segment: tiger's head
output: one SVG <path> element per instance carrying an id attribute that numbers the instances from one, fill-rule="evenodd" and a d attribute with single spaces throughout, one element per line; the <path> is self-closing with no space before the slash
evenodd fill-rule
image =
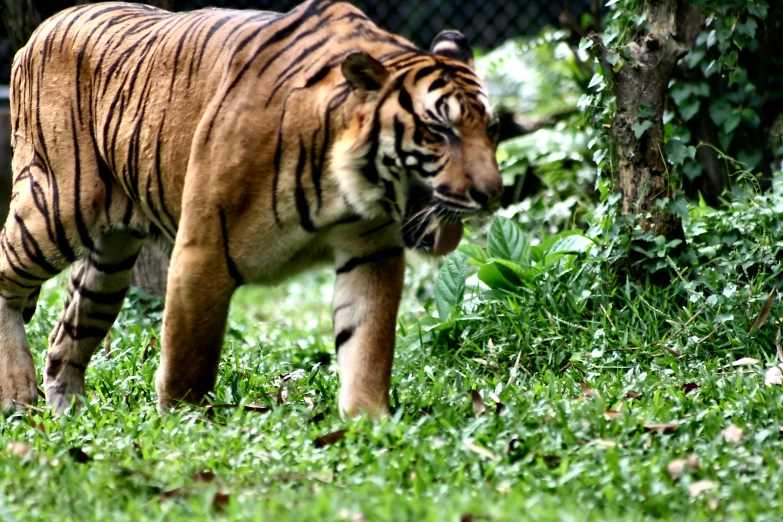
<path id="1" fill-rule="evenodd" d="M 443 254 L 455 250 L 462 236 L 462 219 L 476 214 L 490 212 L 497 208 L 503 187 L 495 155 L 498 136 L 498 121 L 482 84 L 473 69 L 473 52 L 466 37 L 456 31 L 445 31 L 435 38 L 429 53 L 409 54 L 383 64 L 364 51 L 349 53 L 342 64 L 343 77 L 360 101 L 353 117 L 350 142 L 342 148 L 338 175 L 346 199 L 355 210 L 366 217 L 377 217 L 382 214 L 390 215 L 401 222 L 403 239 L 407 247 L 428 253 Z"/>

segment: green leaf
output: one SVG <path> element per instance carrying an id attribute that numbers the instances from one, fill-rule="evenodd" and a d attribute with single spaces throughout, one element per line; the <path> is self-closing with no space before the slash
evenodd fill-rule
<path id="1" fill-rule="evenodd" d="M 671 140 L 666 144 L 666 148 L 669 161 L 674 165 L 681 165 L 684 163 L 686 156 L 692 159 L 695 157 L 696 151 L 695 147 L 691 146 L 687 146 L 680 140 L 675 138 Z"/>
<path id="2" fill-rule="evenodd" d="M 492 289 L 497 289 L 514 290 L 520 285 L 521 281 L 515 276 L 513 271 L 510 271 L 504 268 L 502 272 L 499 264 L 493 262 L 485 265 L 480 268 L 478 274 L 478 279 Z"/>
<path id="3" fill-rule="evenodd" d="M 732 107 L 726 99 L 722 98 L 714 101 L 711 105 L 709 110 L 711 118 L 716 125 L 722 125 L 729 117 L 733 111 Z"/>
<path id="4" fill-rule="evenodd" d="M 691 98 L 679 106 L 679 110 L 680 114 L 684 121 L 688 121 L 697 114 L 700 108 L 701 102 L 699 99 Z"/>
<path id="5" fill-rule="evenodd" d="M 748 3 L 747 8 L 749 13 L 761 19 L 765 19 L 767 15 L 768 5 L 765 1 L 761 1 L 757 3 Z"/>
<path id="6" fill-rule="evenodd" d="M 736 23 L 736 29 L 739 33 L 747 36 L 751 39 L 755 37 L 756 32 L 758 25 L 755 18 L 749 16 L 745 23 Z"/>
<path id="7" fill-rule="evenodd" d="M 594 244 L 593 240 L 583 235 L 577 233 L 564 237 L 559 238 L 551 247 L 546 254 L 563 253 L 587 253 Z"/>
<path id="8" fill-rule="evenodd" d="M 529 264 L 529 244 L 519 228 L 516 224 L 507 218 L 501 216 L 497 216 L 491 226 L 488 239 L 488 251 L 494 257 L 520 263 Z"/>
<path id="9" fill-rule="evenodd" d="M 653 117 L 654 115 L 652 108 L 643 104 L 641 104 L 639 108 L 638 114 L 638 118 L 643 119 L 645 119 Z"/>
<path id="10" fill-rule="evenodd" d="M 459 252 L 455 252 L 449 256 L 446 262 L 441 269 L 436 278 L 434 288 L 434 297 L 439 319 L 443 321 L 447 320 L 452 309 L 456 309 L 461 302 L 465 291 L 465 282 L 467 277 L 468 261 L 468 256 Z"/>
<path id="11" fill-rule="evenodd" d="M 631 127 L 637 140 L 640 139 L 647 129 L 648 129 L 652 126 L 652 122 L 648 120 L 644 120 L 639 122 L 634 123 Z"/>
<path id="12" fill-rule="evenodd" d="M 726 133 L 731 133 L 737 128 L 740 123 L 742 119 L 741 115 L 739 113 L 733 112 L 724 123 L 723 128 Z"/>
<path id="13" fill-rule="evenodd" d="M 484 263 L 491 258 L 487 250 L 477 245 L 471 244 L 464 244 L 459 246 L 458 250 L 463 253 L 467 255 L 471 258 L 479 261 Z"/>

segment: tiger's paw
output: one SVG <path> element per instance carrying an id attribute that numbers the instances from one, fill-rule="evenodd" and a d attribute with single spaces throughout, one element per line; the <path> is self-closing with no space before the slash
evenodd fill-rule
<path id="1" fill-rule="evenodd" d="M 340 414 L 343 419 L 357 419 L 366 416 L 376 420 L 388 416 L 389 409 L 387 397 L 378 398 L 360 394 L 341 391 L 339 398 L 339 408 Z"/>
<path id="2" fill-rule="evenodd" d="M 35 405 L 38 396 L 35 370 L 32 358 L 18 357 L 20 359 L 3 357 L 4 361 L 0 365 L 0 405 L 3 413 L 11 413 L 22 408 L 27 405 Z"/>
<path id="3" fill-rule="evenodd" d="M 84 367 L 61 361 L 56 359 L 48 358 L 46 368 L 44 375 L 44 387 L 47 405 L 54 411 L 59 414 L 66 413 L 70 410 L 72 401 L 75 396 L 84 394 L 85 386 Z"/>

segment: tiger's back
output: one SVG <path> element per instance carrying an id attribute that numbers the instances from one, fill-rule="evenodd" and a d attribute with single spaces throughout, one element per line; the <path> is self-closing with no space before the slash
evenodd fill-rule
<path id="1" fill-rule="evenodd" d="M 208 125 L 239 125 L 244 131 L 230 144 L 235 151 L 248 149 L 268 163 L 277 161 L 277 170 L 292 170 L 288 164 L 291 150 L 268 150 L 281 130 L 277 125 L 282 119 L 290 89 L 310 81 L 339 55 L 337 39 L 345 36 L 345 21 L 354 18 L 362 24 L 362 34 L 370 22 L 349 4 L 313 1 L 288 14 L 213 9 L 177 14 L 138 4 L 109 3 L 75 7 L 45 22 L 15 58 L 12 82 L 12 110 L 17 164 L 30 165 L 40 155 L 59 182 L 68 186 L 76 169 L 85 199 L 105 200 L 111 211 L 108 216 L 83 216 L 84 221 L 104 220 L 103 227 L 127 226 L 148 234 L 151 224 L 173 240 L 181 212 L 181 199 L 195 132 L 211 103 L 218 105 Z M 311 138 L 312 117 L 294 118 L 295 133 Z M 249 134 L 244 124 L 235 120 L 247 117 L 250 111 L 257 120 L 258 134 Z M 78 167 L 67 165 L 71 151 L 78 150 Z M 356 48 L 354 37 L 345 49 Z M 208 146 L 208 138 L 195 146 Z M 334 13 L 325 17 L 324 8 Z M 306 112 L 300 103 L 298 113 Z"/>

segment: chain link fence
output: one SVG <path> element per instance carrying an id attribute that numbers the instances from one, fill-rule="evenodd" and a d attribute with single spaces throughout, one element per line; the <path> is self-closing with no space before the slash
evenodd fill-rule
<path id="1" fill-rule="evenodd" d="M 475 47 L 487 50 L 498 46 L 507 39 L 522 35 L 534 35 L 547 25 L 556 26 L 561 12 L 566 8 L 577 17 L 591 6 L 592 0 L 350 0 L 353 4 L 362 10 L 378 25 L 392 32 L 405 36 L 420 46 L 426 48 L 437 33 L 444 29 L 457 29 L 466 34 Z M 285 12 L 299 4 L 301 0 L 185 0 L 185 10 L 212 7 L 254 9 Z"/>
<path id="2" fill-rule="evenodd" d="M 466 34 L 476 48 L 488 50 L 498 46 L 507 39 L 522 35 L 534 35 L 547 25 L 557 26 L 560 13 L 566 9 L 576 16 L 589 9 L 593 0 L 350 0 L 353 4 L 360 8 L 380 27 L 404 36 L 423 48 L 427 48 L 433 37 L 443 29 L 457 29 Z M 286 12 L 297 6 L 302 0 L 174 0 L 176 5 L 184 10 L 191 10 L 209 7 L 264 10 Z M 13 56 L 13 47 L 5 36 L 5 29 L 0 23 L 0 84 L 8 84 L 10 74 L 10 66 Z"/>

